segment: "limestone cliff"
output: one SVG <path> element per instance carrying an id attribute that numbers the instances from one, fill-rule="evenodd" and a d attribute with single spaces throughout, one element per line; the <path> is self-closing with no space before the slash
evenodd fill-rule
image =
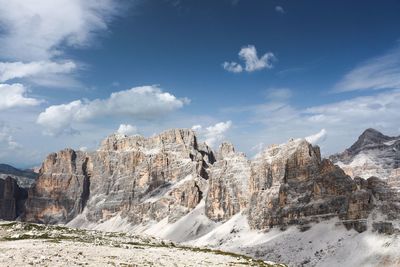
<path id="1" fill-rule="evenodd" d="M 251 175 L 250 162 L 243 153 L 236 153 L 232 144 L 224 143 L 220 147 L 219 151 L 217 154 L 217 160 L 210 169 L 209 187 L 206 202 L 206 215 L 213 220 L 217 221 L 226 220 L 247 207 L 248 203 L 248 183 Z"/>
<path id="2" fill-rule="evenodd" d="M 292 140 L 285 144 L 271 147 L 262 153 L 252 164 L 252 174 L 250 182 L 250 198 L 248 208 L 249 223 L 252 228 L 259 229 L 266 229 L 276 226 L 283 228 L 289 225 L 306 225 L 311 222 L 317 222 L 323 219 L 337 217 L 349 227 L 353 227 L 359 231 L 365 231 L 367 224 L 366 220 L 373 211 L 385 214 L 387 220 L 392 220 L 389 210 L 393 213 L 399 213 L 397 195 L 393 193 L 386 183 L 382 181 L 373 185 L 370 180 L 359 179 L 360 183 L 371 184 L 367 186 L 360 187 L 358 183 L 345 174 L 341 169 L 325 159 L 321 159 L 319 148 L 315 147 L 303 140 Z M 383 201 L 378 195 L 388 195 L 389 202 L 396 203 L 392 208 L 382 208 Z"/>
<path id="3" fill-rule="evenodd" d="M 42 166 L 37 183 L 30 192 L 27 204 L 27 211 L 26 220 L 52 223 L 57 222 L 69 222 L 86 208 L 85 216 L 91 222 L 101 222 L 119 214 L 135 224 L 152 220 L 160 220 L 167 217 L 172 221 L 194 208 L 204 196 L 207 185 L 207 169 L 215 160 L 211 151 L 208 147 L 198 144 L 194 132 L 190 130 L 170 130 L 154 137 L 146 138 L 139 136 L 130 137 L 118 135 L 112 135 L 103 141 L 98 151 L 92 152 L 82 152 L 69 149 L 48 156 Z"/>

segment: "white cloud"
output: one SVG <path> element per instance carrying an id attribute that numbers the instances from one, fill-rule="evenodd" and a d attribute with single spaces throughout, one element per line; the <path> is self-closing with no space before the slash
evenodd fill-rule
<path id="1" fill-rule="evenodd" d="M 107 30 L 107 24 L 117 13 L 120 9 L 121 2 L 110 0 L 38 0 L 34 1 L 16 0 L 0 0 L 0 58 L 8 62 L 0 62 L 0 82 L 15 79 L 23 79 L 40 86 L 69 88 L 74 87 L 82 87 L 82 85 L 72 74 L 78 70 L 77 64 L 71 60 L 65 60 L 64 50 L 68 47 L 86 47 L 94 43 L 94 36 Z"/>
<path id="2" fill-rule="evenodd" d="M 120 125 L 117 131 L 118 134 L 131 136 L 132 135 L 137 134 L 137 127 L 133 126 L 129 124 L 120 124 Z"/>
<path id="3" fill-rule="evenodd" d="M 228 71 L 231 72 L 235 73 L 239 73 L 243 71 L 243 67 L 239 64 L 235 62 L 224 62 L 223 64 L 223 68 Z"/>
<path id="4" fill-rule="evenodd" d="M 319 143 L 324 141 L 325 140 L 327 135 L 327 131 L 325 129 L 321 129 L 319 132 L 309 136 L 305 137 L 306 140 L 310 143 L 314 145 L 319 144 Z"/>
<path id="5" fill-rule="evenodd" d="M 282 6 L 276 6 L 275 9 L 275 11 L 281 14 L 285 14 L 286 13 Z"/>
<path id="6" fill-rule="evenodd" d="M 79 121 L 79 115 L 82 111 L 84 105 L 81 100 L 77 100 L 66 104 L 56 105 L 48 107 L 45 111 L 39 114 L 37 121 L 37 123 L 44 127 L 44 133 L 49 135 L 70 134 L 76 133 L 77 131 L 72 129 L 71 124 L 75 121 Z"/>
<path id="7" fill-rule="evenodd" d="M 45 128 L 45 133 L 52 135 L 58 135 L 64 133 L 73 133 L 72 124 L 84 122 L 94 119 L 100 119 L 105 117 L 118 116 L 129 116 L 138 119 L 154 119 L 180 108 L 189 103 L 189 99 L 179 99 L 167 92 L 164 92 L 159 88 L 155 86 L 142 86 L 123 91 L 115 92 L 111 94 L 109 98 L 105 99 L 96 99 L 92 101 L 83 100 L 85 101 L 78 100 L 65 104 L 50 106 L 38 116 L 37 123 L 41 125 Z"/>
<path id="8" fill-rule="evenodd" d="M 400 48 L 396 48 L 381 56 L 367 61 L 352 70 L 344 76 L 342 80 L 337 83 L 334 87 L 335 91 L 339 92 L 374 89 L 400 89 Z"/>
<path id="9" fill-rule="evenodd" d="M 250 72 L 267 68 L 269 69 L 272 68 L 272 62 L 275 58 L 276 57 L 272 54 L 274 53 L 269 52 L 265 54 L 260 58 L 258 57 L 257 52 L 255 46 L 251 45 L 246 46 L 248 47 L 244 47 L 240 50 L 239 55 L 240 58 L 245 61 L 245 70 L 249 72 Z"/>
<path id="10" fill-rule="evenodd" d="M 0 110 L 3 110 L 16 107 L 20 107 L 33 106 L 39 105 L 42 101 L 34 98 L 30 98 L 26 96 L 27 90 L 22 84 L 16 84 L 18 83 L 14 84 L 0 84 Z"/>
<path id="11" fill-rule="evenodd" d="M 75 63 L 71 61 L 62 62 L 58 63 L 49 61 L 35 61 L 30 63 L 16 62 L 0 62 L 0 82 L 4 82 L 10 80 L 18 78 L 23 78 L 27 77 L 38 76 L 51 73 L 52 74 L 65 73 L 69 73 L 77 67 Z"/>
<path id="12" fill-rule="evenodd" d="M 273 53 L 269 52 L 265 54 L 259 58 L 257 54 L 257 51 L 254 45 L 249 45 L 244 47 L 240 50 L 238 54 L 240 59 L 244 61 L 244 68 L 241 64 L 234 62 L 223 62 L 223 68 L 228 71 L 236 73 L 240 73 L 244 70 L 248 72 L 251 72 L 267 68 L 269 69 L 273 67 L 272 62 L 276 59 Z"/>
<path id="13" fill-rule="evenodd" d="M 200 125 L 195 125 L 191 128 L 194 130 L 199 134 L 201 139 L 204 139 L 204 142 L 208 145 L 212 147 L 216 147 L 217 143 L 223 141 L 225 137 L 225 133 L 230 129 L 232 125 L 232 121 L 227 121 L 225 122 L 221 122 L 217 123 L 214 125 L 204 128 Z"/>
<path id="14" fill-rule="evenodd" d="M 32 61 L 49 59 L 62 54 L 61 46 L 66 45 L 74 47 L 86 46 L 93 40 L 93 36 L 99 31 L 107 29 L 107 23 L 116 12 L 118 1 L 106 0 L 38 0 L 34 1 L 18 0 L 0 0 L 0 24 L 2 25 L 3 33 L 0 37 L 0 56 L 6 58 L 14 60 Z"/>

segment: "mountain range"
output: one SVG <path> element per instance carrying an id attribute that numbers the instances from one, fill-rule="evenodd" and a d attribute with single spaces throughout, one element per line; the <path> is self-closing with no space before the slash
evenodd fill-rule
<path id="1" fill-rule="evenodd" d="M 97 151 L 86 152 L 67 149 L 49 155 L 42 164 L 35 184 L 29 188 L 27 199 L 23 208 L 14 213 L 20 220 L 50 224 L 64 224 L 73 227 L 112 231 L 143 233 L 190 245 L 206 246 L 244 253 L 260 258 L 297 265 L 313 266 L 317 264 L 328 264 L 341 258 L 343 266 L 350 265 L 346 252 L 355 245 L 372 251 L 367 254 L 350 259 L 359 264 L 373 257 L 378 262 L 396 260 L 396 244 L 386 249 L 384 254 L 379 248 L 392 240 L 400 230 L 400 210 L 398 189 L 399 151 L 400 138 L 386 136 L 373 129 L 367 129 L 349 149 L 328 159 L 322 159 L 319 147 L 314 146 L 303 139 L 292 139 L 283 144 L 270 146 L 251 160 L 244 154 L 236 151 L 231 143 L 223 143 L 216 152 L 205 144 L 199 142 L 194 131 L 187 129 L 173 129 L 149 138 L 114 134 L 104 140 Z M 19 188 L 11 185 L 13 179 L 8 177 L 8 198 L 3 197 L 3 206 Z M 374 239 L 378 245 L 371 250 L 365 238 Z M 358 159 L 368 157 L 368 161 L 360 165 Z"/>

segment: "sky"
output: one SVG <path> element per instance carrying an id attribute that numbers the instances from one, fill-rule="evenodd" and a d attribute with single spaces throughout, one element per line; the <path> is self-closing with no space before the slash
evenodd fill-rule
<path id="1" fill-rule="evenodd" d="M 238 151 L 242 151 L 251 157 L 268 145 L 287 142 L 290 138 L 304 138 L 319 146 L 325 156 L 342 151 L 351 145 L 366 128 L 374 128 L 388 135 L 400 135 L 400 1 L 388 1 L 246 0 L 134 0 L 130 1 L 116 0 L 0 0 L 0 162 L 24 168 L 40 165 L 47 154 L 69 147 L 79 150 L 96 150 L 102 140 L 113 133 L 150 136 L 171 128 L 192 128 L 197 132 L 198 138 L 216 149 L 222 141 L 232 142 Z"/>

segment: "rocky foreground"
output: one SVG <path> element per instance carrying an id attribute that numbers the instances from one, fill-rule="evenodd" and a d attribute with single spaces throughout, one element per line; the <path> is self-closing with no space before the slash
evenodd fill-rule
<path id="1" fill-rule="evenodd" d="M 166 242 L 153 238 L 121 233 L 114 233 L 82 230 L 57 226 L 49 226 L 12 222 L 0 222 L 0 266 L 7 266 L 134 266 L 266 266 L 285 266 L 252 259 L 236 254 L 215 250 L 178 246 L 171 242 Z"/>

